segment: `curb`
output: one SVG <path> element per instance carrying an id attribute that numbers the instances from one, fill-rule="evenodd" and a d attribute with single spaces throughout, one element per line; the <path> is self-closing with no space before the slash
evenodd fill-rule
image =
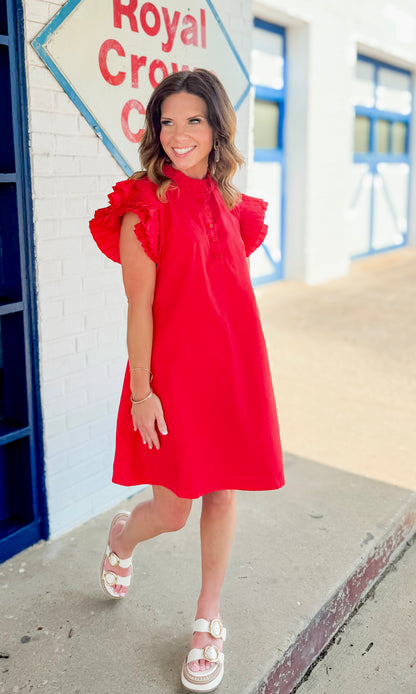
<path id="1" fill-rule="evenodd" d="M 357 565 L 353 571 L 335 591 L 332 596 L 318 612 L 307 627 L 297 637 L 294 643 L 280 661 L 279 659 L 251 694 L 291 694 L 331 640 L 378 581 L 391 563 L 395 560 L 416 531 L 416 494 L 413 493 L 406 505 L 398 513 L 383 537 Z"/>

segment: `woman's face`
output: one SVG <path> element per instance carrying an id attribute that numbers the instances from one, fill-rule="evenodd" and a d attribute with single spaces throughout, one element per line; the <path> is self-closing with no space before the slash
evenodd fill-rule
<path id="1" fill-rule="evenodd" d="M 162 102 L 161 113 L 161 124 L 160 141 L 165 152 L 174 167 L 190 177 L 200 179 L 205 177 L 208 167 L 208 158 L 213 145 L 213 136 L 212 129 L 207 120 L 207 108 L 204 100 L 197 96 L 186 92 L 181 92 L 169 96 Z"/>

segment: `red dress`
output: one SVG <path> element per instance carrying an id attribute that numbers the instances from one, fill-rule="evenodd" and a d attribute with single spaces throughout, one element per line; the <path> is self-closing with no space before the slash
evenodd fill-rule
<path id="1" fill-rule="evenodd" d="M 167 164 L 164 171 L 173 182 L 167 193 L 167 203 L 159 202 L 156 195 L 157 186 L 146 178 L 138 180 L 129 179 L 118 183 L 109 197 L 110 205 L 97 211 L 89 226 L 99 248 L 112 260 L 120 262 L 119 249 L 120 220 L 125 212 L 136 212 L 140 219 L 134 230 L 148 256 L 158 265 L 153 309 L 154 329 L 151 368 L 154 375 L 152 387 L 161 400 L 169 434 L 160 437 L 160 450 L 143 445 L 140 432 L 134 432 L 132 424 L 128 364 L 123 386 L 117 424 L 113 482 L 123 485 L 149 484 L 162 485 L 182 498 L 194 498 L 219 489 L 263 490 L 280 488 L 284 483 L 281 446 L 275 402 L 267 353 L 246 259 L 263 241 L 268 228 L 262 223 L 267 205 L 262 200 L 246 196 L 231 211 L 227 209 L 216 184 L 209 175 L 203 180 L 190 178 Z"/>

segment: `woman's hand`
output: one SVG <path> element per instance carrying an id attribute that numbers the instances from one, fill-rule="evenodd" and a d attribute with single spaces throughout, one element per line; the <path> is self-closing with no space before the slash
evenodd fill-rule
<path id="1" fill-rule="evenodd" d="M 134 431 L 139 431 L 142 437 L 143 443 L 148 445 L 150 450 L 154 445 L 158 450 L 160 447 L 160 443 L 155 424 L 156 423 L 160 433 L 164 435 L 168 433 L 161 402 L 157 395 L 154 393 L 149 399 L 140 404 L 132 405 L 131 411 Z"/>

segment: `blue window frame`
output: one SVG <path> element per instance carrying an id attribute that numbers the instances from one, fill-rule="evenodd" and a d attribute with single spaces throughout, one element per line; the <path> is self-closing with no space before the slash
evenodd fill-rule
<path id="1" fill-rule="evenodd" d="M 284 136 L 285 110 L 287 75 L 286 46 L 285 28 L 255 17 L 253 27 L 270 33 L 270 58 L 280 61 L 275 71 L 276 79 L 270 79 L 273 68 L 268 70 L 264 80 L 258 70 L 252 77 L 252 82 L 255 88 L 254 121 L 254 157 L 256 176 L 259 169 L 258 164 L 275 164 L 279 179 L 272 193 L 272 200 L 268 199 L 270 210 L 273 206 L 273 202 L 278 198 L 278 204 L 276 210 L 277 219 L 272 220 L 279 229 L 272 229 L 269 224 L 269 234 L 262 246 L 262 251 L 266 254 L 268 270 L 260 276 L 253 276 L 253 284 L 256 285 L 283 278 L 284 248 L 284 211 L 285 169 Z M 273 37 L 279 37 L 280 53 L 273 57 Z M 260 187 L 256 192 L 261 195 Z M 267 41 L 267 33 L 263 36 Z M 267 197 L 267 192 L 262 195 Z"/>
<path id="2" fill-rule="evenodd" d="M 355 187 L 350 207 L 351 220 L 361 225 L 361 231 L 353 231 L 356 237 L 354 243 L 356 249 L 351 257 L 356 258 L 401 247 L 407 243 L 409 210 L 410 172 L 409 142 L 412 110 L 411 75 L 408 71 L 359 54 L 357 58 L 357 82 L 361 82 L 361 94 L 356 94 L 354 146 Z"/>
<path id="3" fill-rule="evenodd" d="M 25 86 L 23 13 L 21 3 L 15 0 L 0 3 L 0 88 L 2 96 L 2 106 L 0 110 L 0 562 L 42 538 L 46 538 L 48 532 L 43 470 L 38 367 L 33 240 L 27 119 L 27 104 Z"/>

